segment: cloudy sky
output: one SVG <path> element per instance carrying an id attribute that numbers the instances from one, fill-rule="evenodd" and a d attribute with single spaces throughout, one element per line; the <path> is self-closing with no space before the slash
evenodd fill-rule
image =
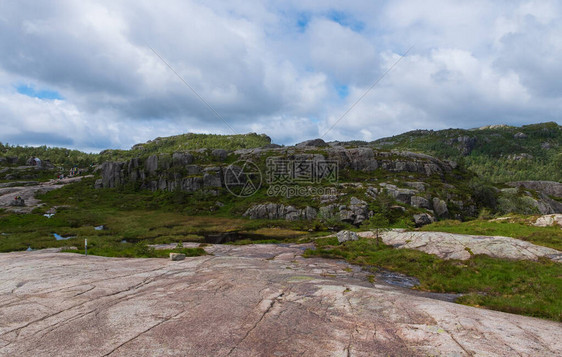
<path id="1" fill-rule="evenodd" d="M 434 0 L 352 1 L 252 1 L 248 0 L 168 1 L 52 1 L 0 0 L 0 143 L 60 146 L 96 151 L 108 148 L 126 148 L 153 138 L 189 132 L 225 134 L 255 132 L 269 134 L 275 143 L 290 144 L 310 138 L 372 140 L 419 128 L 436 129 L 455 127 L 468 128 L 501 123 L 516 125 L 549 121 L 562 122 L 562 6 L 560 1 L 444 1 Z M 175 74 L 174 70 L 210 106 L 212 110 Z M 343 116 L 367 92 L 363 99 Z"/>

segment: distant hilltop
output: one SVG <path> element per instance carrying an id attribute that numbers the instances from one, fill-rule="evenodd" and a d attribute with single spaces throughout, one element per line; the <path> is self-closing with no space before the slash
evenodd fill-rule
<path id="1" fill-rule="evenodd" d="M 308 140 L 290 147 L 298 149 L 309 146 L 324 147 L 342 146 L 349 148 L 366 147 L 381 151 L 408 151 L 431 155 L 443 160 L 449 160 L 461 163 L 480 176 L 496 182 L 535 180 L 546 180 L 562 182 L 562 127 L 554 122 L 549 122 L 518 127 L 502 124 L 495 124 L 472 129 L 416 130 L 370 142 L 358 140 L 325 142 L 321 139 Z M 160 137 L 135 145 L 129 150 L 108 149 L 96 154 L 88 154 L 75 150 L 59 148 L 13 146 L 0 144 L 0 165 L 10 163 L 24 165 L 29 158 L 34 157 L 48 161 L 57 166 L 71 167 L 75 166 L 84 167 L 110 161 L 125 161 L 137 157 L 146 157 L 157 154 L 219 149 L 231 152 L 236 150 L 261 148 L 268 149 L 282 147 L 273 143 L 270 137 L 265 134 L 250 133 L 234 135 L 202 134 L 189 133 L 167 137 Z"/>

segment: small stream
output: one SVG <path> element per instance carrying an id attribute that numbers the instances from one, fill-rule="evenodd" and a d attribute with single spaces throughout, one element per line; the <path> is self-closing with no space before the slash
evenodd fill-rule
<path id="1" fill-rule="evenodd" d="M 73 238 L 77 237 L 76 236 L 72 236 L 64 237 L 56 233 L 53 233 L 53 235 L 57 241 L 63 240 L 67 240 Z"/>

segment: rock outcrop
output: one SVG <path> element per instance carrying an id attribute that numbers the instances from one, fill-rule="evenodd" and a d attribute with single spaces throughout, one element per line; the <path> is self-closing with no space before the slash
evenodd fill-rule
<path id="1" fill-rule="evenodd" d="M 555 197 L 562 198 L 562 183 L 551 181 L 518 181 L 514 182 L 509 182 L 508 185 L 514 187 L 522 187 L 546 194 Z"/>
<path id="2" fill-rule="evenodd" d="M 475 255 L 481 254 L 490 256 L 495 258 L 519 260 L 536 260 L 541 257 L 545 257 L 557 262 L 562 262 L 562 252 L 551 248 L 540 246 L 524 241 L 512 238 L 499 236 L 481 236 L 457 234 L 438 232 L 405 232 L 401 230 L 393 230 L 382 233 L 381 238 L 385 244 L 398 248 L 416 249 L 427 253 L 436 255 L 444 259 L 453 259 L 466 260 Z M 362 237 L 373 237 L 372 232 L 363 232 L 358 234 Z"/>
<path id="3" fill-rule="evenodd" d="M 224 185 L 224 175 L 222 167 L 193 165 L 194 157 L 191 153 L 183 152 L 178 152 L 171 155 L 167 154 L 153 155 L 142 161 L 138 157 L 125 162 L 104 162 L 101 168 L 102 178 L 98 186 L 105 188 L 113 188 L 128 184 L 134 185 L 143 189 L 172 191 L 177 190 L 191 192 L 203 189 L 213 189 Z M 220 157 L 225 157 L 223 152 L 215 152 Z"/>
<path id="4" fill-rule="evenodd" d="M 298 209 L 289 205 L 270 203 L 265 204 L 260 204 L 250 207 L 244 214 L 244 216 L 254 219 L 274 219 L 297 220 L 301 219 L 310 220 L 317 218 L 318 213 L 316 209 L 308 206 L 303 209 Z"/>

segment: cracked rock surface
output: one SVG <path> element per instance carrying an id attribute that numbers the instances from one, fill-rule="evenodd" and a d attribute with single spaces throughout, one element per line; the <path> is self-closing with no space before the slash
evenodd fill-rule
<path id="1" fill-rule="evenodd" d="M 111 258 L 42 251 L 0 254 L 0 355 L 5 356 L 279 356 L 419 356 L 436 355 L 459 356 L 554 356 L 562 350 L 562 325 L 556 322 L 469 307 L 424 297 L 420 293 L 367 280 L 367 272 L 341 261 L 301 258 L 301 252 L 308 246 L 286 245 L 249 245 L 245 246 L 208 246 L 215 255 L 191 258 L 177 262 L 164 259 L 135 259 Z"/>
<path id="2" fill-rule="evenodd" d="M 384 243 L 399 248 L 406 248 L 419 250 L 427 253 L 436 255 L 444 259 L 453 259 L 466 260 L 470 258 L 473 253 L 475 255 L 482 254 L 497 258 L 520 260 L 536 260 L 540 257 L 546 257 L 557 262 L 562 262 L 562 252 L 551 248 L 540 246 L 521 240 L 507 237 L 497 236 L 483 236 L 447 233 L 441 232 L 407 232 L 400 230 L 390 230 L 392 231 L 382 232 L 380 236 Z M 358 235 L 365 238 L 370 238 L 374 237 L 374 233 L 370 232 L 360 232 Z"/>

